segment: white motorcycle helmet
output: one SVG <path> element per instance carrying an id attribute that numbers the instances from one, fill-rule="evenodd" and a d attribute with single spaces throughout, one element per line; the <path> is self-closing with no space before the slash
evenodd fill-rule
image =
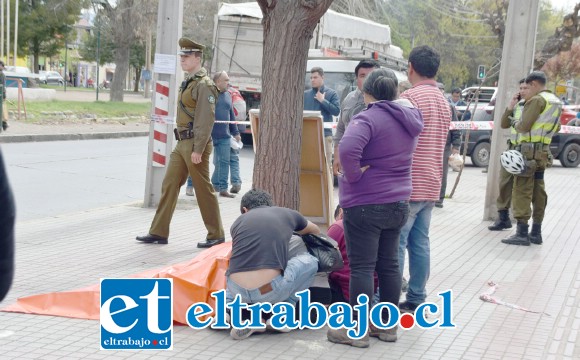
<path id="1" fill-rule="evenodd" d="M 526 165 L 523 156 L 519 151 L 515 150 L 507 150 L 501 154 L 500 160 L 502 165 L 506 171 L 512 174 L 517 175 L 524 173 L 526 169 Z"/>

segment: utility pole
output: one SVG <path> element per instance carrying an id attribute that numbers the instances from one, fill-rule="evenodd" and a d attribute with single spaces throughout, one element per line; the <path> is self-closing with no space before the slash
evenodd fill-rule
<path id="1" fill-rule="evenodd" d="M 68 33 L 66 33 L 65 36 L 65 56 L 64 73 L 65 71 L 64 78 L 64 92 L 68 91 L 67 90 L 67 86 L 69 78 L 68 75 L 68 65 L 67 67 L 68 59 Z"/>
<path id="2" fill-rule="evenodd" d="M 99 92 L 100 80 L 99 76 L 100 70 L 100 20 L 97 20 L 97 39 L 96 60 L 96 67 L 97 71 L 96 76 L 96 100 L 98 103 L 99 99 Z"/>
<path id="3" fill-rule="evenodd" d="M 6 63 L 7 67 L 10 61 L 10 53 L 9 55 L 10 49 L 10 0 L 7 0 L 7 9 L 6 14 L 7 24 L 6 31 L 7 31 L 6 35 L 7 49 L 6 47 L 7 52 L 6 57 Z"/>
<path id="4" fill-rule="evenodd" d="M 149 77 L 144 81 L 144 97 L 149 99 L 150 95 L 150 85 L 152 77 L 151 68 L 151 50 L 152 40 L 151 27 L 149 26 L 147 31 L 146 52 L 146 62 L 145 67 Z"/>
<path id="5" fill-rule="evenodd" d="M 167 114 L 162 116 L 166 123 L 150 121 L 149 145 L 144 203 L 144 207 L 157 207 L 161 196 L 161 185 L 166 172 L 166 166 L 153 166 L 153 153 L 155 149 L 155 143 L 160 141 L 155 138 L 156 129 L 165 133 L 166 142 L 164 147 L 166 163 L 168 165 L 170 155 L 173 149 L 174 141 L 173 132 L 177 107 L 177 98 L 178 84 L 183 80 L 183 72 L 177 66 L 178 41 L 182 33 L 183 11 L 183 0 L 160 0 L 158 7 L 156 48 L 156 54 L 167 59 L 174 57 L 175 70 L 173 74 L 158 72 L 156 87 L 166 83 L 169 89 L 167 98 L 162 101 L 160 96 L 154 95 L 152 105 L 152 115 L 160 114 L 155 109 L 166 106 Z"/>
<path id="6" fill-rule="evenodd" d="M 19 8 L 19 0 L 16 0 L 15 5 L 15 15 L 14 36 L 14 57 L 13 66 L 15 66 L 16 68 L 17 62 L 17 52 L 18 32 L 18 24 L 19 20 L 18 16 Z M 38 69 L 33 69 L 33 73 L 34 72 L 38 71 Z"/>
<path id="7" fill-rule="evenodd" d="M 4 61 L 5 57 L 4 56 L 4 52 L 5 48 L 4 47 L 5 23 L 4 14 L 5 4 L 6 0 L 0 0 L 0 30 L 0 59 Z M 7 61 L 5 64 L 7 65 Z"/>
<path id="8" fill-rule="evenodd" d="M 506 143 L 509 136 L 509 130 L 501 129 L 501 117 L 511 98 L 518 88 L 518 82 L 532 70 L 535 47 L 535 40 L 539 10 L 539 0 L 510 0 L 507 15 L 506 27 L 496 101 L 494 115 L 494 130 L 492 134 L 490 161 L 488 171 L 484 213 L 483 220 L 490 220 L 497 217 L 496 201 L 499 191 L 500 154 L 506 149 Z"/>

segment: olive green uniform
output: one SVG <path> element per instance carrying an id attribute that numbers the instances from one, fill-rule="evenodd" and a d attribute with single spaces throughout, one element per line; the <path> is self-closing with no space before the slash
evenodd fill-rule
<path id="1" fill-rule="evenodd" d="M 496 204 L 498 210 L 508 210 L 511 205 L 511 201 L 513 185 L 514 175 L 508 172 L 501 165 L 500 169 L 499 188 L 499 192 Z M 521 100 L 512 110 L 506 109 L 501 118 L 501 129 L 510 129 L 511 133 L 508 143 L 508 149 L 514 149 L 517 139 L 517 133 L 512 125 L 511 127 L 512 119 L 516 121 L 520 119 L 525 101 Z"/>
<path id="2" fill-rule="evenodd" d="M 553 134 L 558 130 L 561 111 L 561 103 L 550 91 L 543 91 L 527 101 L 524 107 L 521 119 L 512 125 L 518 134 L 517 142 L 515 148 L 520 151 L 526 160 L 535 160 L 537 166 L 535 173 L 530 176 L 514 176 L 512 199 L 514 216 L 519 223 L 527 223 L 532 214 L 530 203 L 534 208 L 534 223 L 542 224 L 547 203 L 547 194 L 545 190 L 544 175 L 545 169 L 551 164 L 552 158 L 549 146 Z M 532 151 L 525 151 L 524 148 L 527 144 L 533 147 Z"/>
<path id="3" fill-rule="evenodd" d="M 217 87 L 207 75 L 207 71 L 203 68 L 195 74 L 190 74 L 179 91 L 176 124 L 181 137 L 171 155 L 163 183 L 161 199 L 151 226 L 149 234 L 167 238 L 169 234 L 169 225 L 176 206 L 181 186 L 186 182 L 188 175 L 192 178 L 193 185 L 202 217 L 208 233 L 207 240 L 224 239 L 224 233 L 217 199 L 213 191 L 213 187 L 210 181 L 209 158 L 212 151 L 211 134 L 215 118 L 215 103 L 218 93 Z M 202 154 L 202 161 L 198 164 L 193 164 L 191 158 L 192 152 Z M 192 121 L 192 138 L 185 138 L 191 135 L 188 131 Z"/>
<path id="4" fill-rule="evenodd" d="M 2 87 L 2 92 L 0 96 L 2 96 L 1 102 L 2 100 L 2 108 L 0 108 L 0 116 L 2 128 L 4 131 L 7 127 L 7 123 L 8 119 L 7 116 L 8 112 L 3 108 L 6 107 L 5 99 L 6 101 L 6 78 L 3 70 L 0 70 L 0 84 Z"/>

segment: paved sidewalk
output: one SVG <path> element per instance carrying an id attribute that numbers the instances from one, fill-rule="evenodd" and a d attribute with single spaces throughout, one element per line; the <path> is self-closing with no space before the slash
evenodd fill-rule
<path id="1" fill-rule="evenodd" d="M 444 209 L 434 209 L 431 229 L 432 262 L 428 301 L 440 302 L 435 294 L 448 289 L 453 289 L 455 330 L 419 330 L 402 331 L 398 343 L 384 343 L 372 338 L 370 349 L 359 349 L 328 343 L 325 330 L 294 331 L 288 334 L 260 334 L 243 341 L 234 341 L 224 331 L 194 330 L 185 326 L 174 327 L 174 351 L 132 352 L 107 352 L 99 350 L 99 323 L 95 321 L 0 312 L 0 330 L 13 331 L 13 335 L 0 339 L 1 359 L 115 358 L 262 359 L 394 359 L 402 357 L 409 359 L 545 359 L 580 359 L 580 223 L 576 220 L 580 194 L 575 185 L 580 181 L 580 169 L 563 169 L 559 165 L 547 172 L 546 183 L 550 198 L 544 226 L 544 245 L 527 247 L 507 246 L 499 242 L 511 232 L 488 232 L 488 222 L 481 221 L 486 178 L 479 168 L 467 168 L 454 199 L 445 201 Z M 137 204 L 129 204 L 17 223 L 17 268 L 14 286 L 2 305 L 10 304 L 19 297 L 46 292 L 67 290 L 97 283 L 100 277 L 118 277 L 187 260 L 199 253 L 195 246 L 205 235 L 195 199 L 183 196 L 180 200 L 172 223 L 170 244 L 166 246 L 137 244 L 134 237 L 147 231 L 154 212 Z M 536 314 L 482 302 L 478 296 L 489 288 L 485 285 L 491 279 L 500 285 L 496 297 L 551 316 Z M 239 214 L 239 197 L 235 199 L 219 198 L 224 225 L 227 230 Z M 451 171 L 449 182 L 451 187 L 457 175 Z M 246 183 L 242 191 L 249 190 Z"/>

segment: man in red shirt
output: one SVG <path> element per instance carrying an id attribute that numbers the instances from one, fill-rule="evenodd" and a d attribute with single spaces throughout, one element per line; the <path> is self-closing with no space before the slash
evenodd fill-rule
<path id="1" fill-rule="evenodd" d="M 435 78 L 440 64 L 440 56 L 434 49 L 428 46 L 420 46 L 413 49 L 409 56 L 409 64 L 408 77 L 413 87 L 403 93 L 400 97 L 407 99 L 422 112 L 425 127 L 419 137 L 417 148 L 413 155 L 412 171 L 412 192 L 410 200 L 410 213 L 407 222 L 401 230 L 399 253 L 399 264 L 402 275 L 404 270 L 405 250 L 409 252 L 410 278 L 405 302 L 400 303 L 399 307 L 402 312 L 414 312 L 417 306 L 424 302 L 427 294 L 425 288 L 430 272 L 430 249 L 429 230 L 432 210 L 435 202 L 439 200 L 439 192 L 441 187 L 443 155 L 450 124 L 451 114 L 449 104 L 437 86 Z"/>

